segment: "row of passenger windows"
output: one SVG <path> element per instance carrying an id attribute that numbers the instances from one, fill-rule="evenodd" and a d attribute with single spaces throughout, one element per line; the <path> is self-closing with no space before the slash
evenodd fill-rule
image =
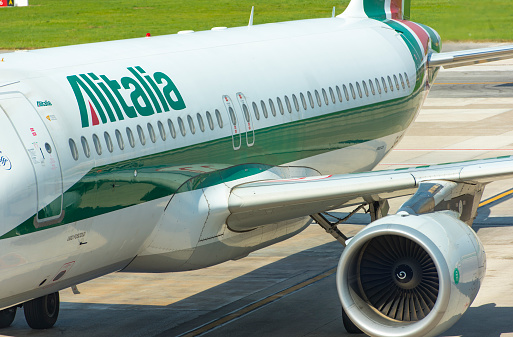
<path id="1" fill-rule="evenodd" d="M 378 94 L 386 93 L 394 91 L 394 83 L 397 90 L 410 88 L 410 84 L 407 74 L 405 73 L 390 77 L 365 81 L 358 82 L 354 84 L 342 85 L 342 91 L 338 85 L 334 89 L 330 86 L 327 90 L 321 88 L 321 93 L 316 89 L 312 95 L 311 91 L 307 91 L 307 99 L 301 91 L 298 99 L 296 95 L 292 94 L 292 102 L 286 94 L 284 98 L 285 105 L 280 97 L 276 97 L 276 106 L 272 99 L 267 100 L 270 111 L 273 116 L 277 116 L 277 109 L 283 116 L 286 108 L 289 113 L 293 113 L 293 107 L 298 113 L 300 109 L 300 101 L 304 110 L 308 110 L 308 103 L 313 110 L 316 102 L 320 108 L 323 102 L 328 106 L 330 100 L 334 105 L 338 96 L 338 101 L 343 102 L 343 94 L 348 102 L 351 96 L 355 101 L 358 97 L 363 98 L 363 93 L 367 97 Z M 161 121 L 157 122 L 158 133 L 163 142 L 167 140 L 167 131 L 174 140 L 178 136 L 173 121 L 168 118 L 167 123 L 167 129 Z M 259 105 L 253 101 L 252 106 L 255 118 L 260 121 L 260 109 L 264 117 L 268 119 L 269 113 L 265 100 L 261 100 Z M 116 128 L 115 135 L 117 145 L 121 151 L 125 149 L 125 139 L 121 131 Z M 92 138 L 95 151 L 100 156 L 103 152 L 102 143 L 97 134 L 93 134 Z M 103 135 L 106 148 L 111 154 L 114 150 L 113 140 L 106 130 Z M 130 147 L 134 148 L 136 142 L 134 134 L 130 127 L 126 127 L 126 138 Z M 145 132 L 141 126 L 137 125 L 136 130 L 140 145 L 146 145 L 146 137 Z M 69 144 L 72 156 L 76 161 L 79 157 L 79 152 L 75 141 L 70 137 Z M 152 143 L 156 143 L 157 139 L 155 129 L 151 123 L 147 123 L 147 132 Z M 91 153 L 88 140 L 82 135 L 81 143 L 84 154 L 88 159 Z M 196 116 L 199 129 L 203 132 L 207 129 L 203 116 L 198 112 Z M 206 123 L 212 131 L 215 127 L 214 118 L 210 112 L 206 111 Z M 192 116 L 187 114 L 187 122 L 191 133 L 196 134 L 196 127 Z M 218 127 L 223 129 L 223 117 L 217 108 L 214 113 Z M 180 133 L 185 136 L 187 132 L 183 119 L 178 117 L 177 122 Z M 236 126 L 237 120 L 233 108 L 229 106 L 228 110 L 231 123 Z M 250 122 L 250 113 L 247 105 L 242 104 L 245 121 Z"/>

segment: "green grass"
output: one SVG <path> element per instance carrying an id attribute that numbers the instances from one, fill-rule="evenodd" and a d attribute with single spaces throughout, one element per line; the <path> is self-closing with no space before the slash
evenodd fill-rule
<path id="1" fill-rule="evenodd" d="M 334 1 L 330 0 L 251 0 L 224 1 L 190 0 L 160 0 L 144 1 L 122 0 L 89 1 L 77 0 L 29 0 L 30 7 L 8 8 L 0 9 L 1 32 L 0 37 L 0 49 L 39 48 L 145 36 L 148 31 L 153 35 L 171 34 L 181 30 L 206 30 L 216 26 L 224 26 L 233 27 L 247 24 L 251 6 L 256 5 L 254 24 L 321 17 L 329 17 L 333 6 L 337 6 L 337 15 L 346 7 L 349 0 Z M 513 41 L 513 7 L 510 0 L 412 0 L 412 20 L 426 24 L 436 29 L 444 40 L 505 41 Z"/>

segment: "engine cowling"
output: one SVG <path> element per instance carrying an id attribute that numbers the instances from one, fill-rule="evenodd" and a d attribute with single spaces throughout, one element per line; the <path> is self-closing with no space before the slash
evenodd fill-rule
<path id="1" fill-rule="evenodd" d="M 475 298 L 485 274 L 486 260 L 484 249 L 478 237 L 469 226 L 457 219 L 458 214 L 451 211 L 446 211 L 419 215 L 398 214 L 385 217 L 372 223 L 350 240 L 340 259 L 337 274 L 337 288 L 342 305 L 350 320 L 369 336 L 403 337 L 410 336 L 435 336 L 446 330 L 455 323 L 468 308 Z"/>

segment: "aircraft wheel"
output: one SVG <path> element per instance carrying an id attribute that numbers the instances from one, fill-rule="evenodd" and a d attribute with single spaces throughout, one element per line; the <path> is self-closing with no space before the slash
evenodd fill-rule
<path id="1" fill-rule="evenodd" d="M 343 308 L 342 309 L 342 318 L 344 327 L 348 333 L 353 334 L 361 334 L 363 333 L 350 319 Z"/>
<path id="2" fill-rule="evenodd" d="M 16 305 L 15 307 L 8 308 L 0 311 L 0 328 L 4 328 L 9 327 L 12 323 L 15 317 L 17 309 Z"/>
<path id="3" fill-rule="evenodd" d="M 57 292 L 41 297 L 34 299 L 23 304 L 25 316 L 25 318 L 29 326 L 34 329 L 47 329 L 52 327 L 56 322 L 58 317 L 60 304 L 59 294 L 60 293 Z"/>

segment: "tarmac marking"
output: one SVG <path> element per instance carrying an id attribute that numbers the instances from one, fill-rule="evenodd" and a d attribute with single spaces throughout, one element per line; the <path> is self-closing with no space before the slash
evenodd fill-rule
<path id="1" fill-rule="evenodd" d="M 335 273 L 338 268 L 335 267 L 320 274 L 310 279 L 304 281 L 298 284 L 271 295 L 231 313 L 218 319 L 182 334 L 180 337 L 191 337 L 198 336 L 211 330 L 227 323 L 251 312 L 280 299 L 287 295 L 306 287 L 323 279 Z"/>
<path id="2" fill-rule="evenodd" d="M 506 191 L 492 197 L 483 201 L 479 204 L 479 207 L 481 207 L 489 204 L 505 197 L 509 195 L 513 194 L 513 189 L 510 189 Z"/>

